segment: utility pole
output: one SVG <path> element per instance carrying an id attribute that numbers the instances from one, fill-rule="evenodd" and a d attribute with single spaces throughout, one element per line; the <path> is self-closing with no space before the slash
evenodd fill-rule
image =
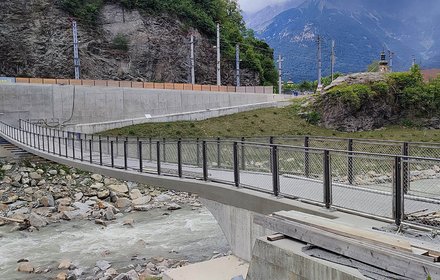
<path id="1" fill-rule="evenodd" d="M 236 86 L 239 87 L 240 87 L 240 45 L 238 44 L 236 44 Z"/>
<path id="2" fill-rule="evenodd" d="M 389 68 L 390 72 L 393 72 L 393 57 L 394 53 L 389 50 L 388 53 L 389 51 Z"/>
<path id="3" fill-rule="evenodd" d="M 335 42 L 336 41 L 332 40 L 331 58 L 331 79 L 332 83 L 334 79 L 334 73 L 335 57 Z"/>
<path id="4" fill-rule="evenodd" d="M 278 64 L 279 80 L 278 89 L 278 93 L 281 94 L 282 94 L 282 63 L 284 60 L 281 55 L 280 53 L 278 60 L 277 59 Z"/>
<path id="5" fill-rule="evenodd" d="M 75 20 L 72 21 L 73 37 L 74 56 L 74 63 L 75 75 L 75 79 L 80 79 L 80 63 L 78 47 L 78 39 L 77 24 Z"/>
<path id="6" fill-rule="evenodd" d="M 194 84 L 195 84 L 195 64 L 194 47 L 194 36 L 195 35 L 191 34 L 190 43 L 191 52 L 190 57 L 191 76 L 191 83 Z"/>
<path id="7" fill-rule="evenodd" d="M 216 46 L 217 52 L 217 85 L 220 86 L 221 86 L 221 66 L 220 62 L 221 58 L 220 49 L 220 23 L 217 23 L 217 48 Z"/>
<path id="8" fill-rule="evenodd" d="M 317 38 L 318 50 L 318 85 L 317 90 L 319 93 L 322 89 L 321 77 L 322 73 L 322 64 L 321 47 L 321 38 L 319 34 Z"/>

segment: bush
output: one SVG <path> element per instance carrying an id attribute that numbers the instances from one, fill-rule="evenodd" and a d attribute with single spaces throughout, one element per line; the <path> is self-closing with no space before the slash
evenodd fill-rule
<path id="1" fill-rule="evenodd" d="M 129 49 L 129 42 L 128 38 L 124 35 L 123 34 L 119 34 L 114 37 L 112 44 L 113 42 L 113 47 L 116 49 L 127 52 Z"/>
<path id="2" fill-rule="evenodd" d="M 103 0 L 61 0 L 61 7 L 79 20 L 88 24 L 93 24 L 97 21 L 99 14 L 101 8 L 103 4 Z"/>
<path id="3" fill-rule="evenodd" d="M 336 99 L 342 103 L 353 106 L 354 109 L 359 110 L 361 107 L 361 101 L 368 98 L 374 94 L 371 88 L 367 85 L 360 84 L 348 85 L 345 84 L 335 87 L 328 91 L 328 95 L 329 94 L 333 95 Z"/>

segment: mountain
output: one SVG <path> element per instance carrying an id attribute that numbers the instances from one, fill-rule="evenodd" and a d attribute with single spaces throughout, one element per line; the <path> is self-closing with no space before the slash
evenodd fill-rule
<path id="1" fill-rule="evenodd" d="M 322 39 L 323 75 L 329 75 L 330 69 L 331 40 L 335 40 L 336 48 L 336 61 L 335 70 L 340 72 L 347 73 L 364 71 L 373 60 L 379 59 L 379 55 L 382 50 L 390 50 L 394 53 L 393 70 L 405 70 L 410 67 L 413 55 L 425 67 L 440 67 L 440 10 L 440 2 L 435 0 L 418 1 L 414 0 L 306 0 L 295 7 L 284 11 L 270 19 L 266 18 L 264 24 L 256 25 L 251 21 L 257 28 L 256 35 L 267 42 L 274 49 L 276 54 L 282 54 L 284 58 L 284 80 L 290 79 L 296 81 L 316 79 L 317 42 L 318 34 Z M 269 9 L 265 8 L 255 15 L 263 13 Z"/>

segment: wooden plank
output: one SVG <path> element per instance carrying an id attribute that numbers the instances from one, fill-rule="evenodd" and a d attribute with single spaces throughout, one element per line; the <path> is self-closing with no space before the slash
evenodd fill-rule
<path id="1" fill-rule="evenodd" d="M 407 241 L 399 238 L 393 238 L 386 235 L 383 235 L 376 231 L 370 231 L 356 228 L 336 222 L 333 220 L 304 213 L 289 211 L 281 211 L 274 213 L 274 216 L 283 218 L 318 228 L 323 230 L 341 235 L 350 238 L 358 239 L 378 243 L 383 246 L 387 246 L 394 249 L 408 252 L 412 252 L 411 244 Z"/>
<path id="2" fill-rule="evenodd" d="M 385 247 L 378 246 L 370 243 L 349 238 L 325 231 L 303 224 L 274 217 L 270 217 L 257 214 L 254 217 L 254 223 L 273 231 L 282 233 L 288 236 L 341 255 L 369 264 L 378 268 L 392 272 L 396 274 L 414 279 L 427 279 L 429 274 L 432 279 L 440 279 L 440 265 L 427 261 L 419 256 L 401 252 Z"/>
<path id="3" fill-rule="evenodd" d="M 285 238 L 285 235 L 278 233 L 276 234 L 275 234 L 267 236 L 267 240 L 272 242 L 275 241 L 280 240 Z"/>

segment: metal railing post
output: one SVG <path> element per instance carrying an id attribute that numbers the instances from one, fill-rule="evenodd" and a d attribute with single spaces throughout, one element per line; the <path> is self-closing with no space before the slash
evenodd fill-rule
<path id="1" fill-rule="evenodd" d="M 143 173 L 143 163 L 142 146 L 142 141 L 138 141 L 138 148 L 139 164 L 139 172 Z"/>
<path id="2" fill-rule="evenodd" d="M 161 175 L 161 167 L 160 150 L 160 141 L 158 141 L 156 142 L 157 162 L 157 174 L 160 175 Z"/>
<path id="3" fill-rule="evenodd" d="M 52 142 L 53 150 L 53 154 L 56 154 L 56 147 L 55 140 L 55 136 L 56 135 L 52 136 Z"/>
<path id="4" fill-rule="evenodd" d="M 217 139 L 217 167 L 220 168 L 221 166 L 221 141 L 219 136 Z"/>
<path id="5" fill-rule="evenodd" d="M 101 141 L 100 136 L 98 141 L 99 147 L 99 161 L 100 165 L 103 165 L 102 150 L 102 139 Z"/>
<path id="6" fill-rule="evenodd" d="M 330 162 L 330 154 L 328 150 L 325 150 L 323 154 L 323 161 L 324 171 L 323 186 L 324 188 L 323 193 L 324 195 L 323 200 L 326 208 L 329 209 L 332 204 L 332 191 L 331 172 L 330 167 L 331 169 Z"/>
<path id="7" fill-rule="evenodd" d="M 240 180 L 239 161 L 238 148 L 238 144 L 239 143 L 235 142 L 233 144 L 233 159 L 234 177 L 234 183 L 236 187 L 239 187 L 240 185 Z"/>
<path id="8" fill-rule="evenodd" d="M 93 146 L 92 139 L 89 139 L 89 159 L 90 163 L 93 163 L 93 158 L 92 154 Z"/>
<path id="9" fill-rule="evenodd" d="M 269 156 L 269 163 L 270 169 L 272 172 L 273 166 L 273 162 L 272 149 L 270 149 Z M 272 147 L 274 143 L 274 138 L 275 137 L 271 136 L 269 138 L 269 143 Z"/>
<path id="10" fill-rule="evenodd" d="M 404 212 L 404 204 L 402 188 L 403 188 L 402 181 L 402 158 L 397 156 L 396 155 L 394 162 L 394 192 L 393 211 L 395 223 L 398 226 L 400 226 Z"/>
<path id="11" fill-rule="evenodd" d="M 348 150 L 347 167 L 347 171 L 348 181 L 350 185 L 352 185 L 354 180 L 353 165 L 353 152 L 352 154 L 353 148 L 353 139 L 348 139 Z"/>
<path id="12" fill-rule="evenodd" d="M 84 161 L 84 153 L 83 144 L 83 140 L 81 137 L 80 142 L 80 155 L 81 153 L 80 158 L 81 159 L 79 160 Z"/>
<path id="13" fill-rule="evenodd" d="M 163 138 L 163 161 L 166 162 L 166 140 L 167 139 Z"/>
<path id="14" fill-rule="evenodd" d="M 245 165 L 245 147 L 244 143 L 245 141 L 245 137 L 242 137 L 241 140 L 241 169 L 244 170 L 245 170 L 246 166 Z"/>
<path id="15" fill-rule="evenodd" d="M 61 137 L 58 137 L 58 149 L 59 147 L 58 153 L 61 158 L 62 153 L 61 152 Z"/>
<path id="16" fill-rule="evenodd" d="M 124 157 L 124 169 L 127 170 L 128 168 L 127 158 L 128 154 L 127 156 L 128 150 L 127 151 L 128 146 L 128 143 L 126 139 L 123 143 Z"/>
<path id="17" fill-rule="evenodd" d="M 202 157 L 203 175 L 203 180 L 206 181 L 208 180 L 208 169 L 207 156 L 206 141 L 202 141 Z"/>
<path id="18" fill-rule="evenodd" d="M 200 165 L 200 140 L 198 137 L 196 140 L 196 157 L 197 159 L 196 160 L 198 168 Z"/>
<path id="19" fill-rule="evenodd" d="M 76 158 L 75 151 L 75 138 L 72 138 L 72 157 L 75 161 Z"/>
<path id="20" fill-rule="evenodd" d="M 68 138 L 64 138 L 65 140 L 65 157 L 68 158 Z"/>
<path id="21" fill-rule="evenodd" d="M 45 138 L 43 134 L 42 137 L 42 150 L 45 151 Z M 24 132 L 23 130 L 23 134 L 24 136 Z M 23 143 L 25 143 L 24 140 Z"/>
<path id="22" fill-rule="evenodd" d="M 408 193 L 410 189 L 409 170 L 409 166 L 408 159 L 407 157 L 404 157 L 402 163 L 402 182 L 403 190 L 404 194 L 408 194 Z M 406 142 L 404 142 L 402 148 L 402 155 L 407 156 L 409 156 L 409 144 Z"/>
<path id="23" fill-rule="evenodd" d="M 304 148 L 305 146 L 304 153 L 304 173 L 306 177 L 308 177 L 310 176 L 310 172 L 309 155 L 309 148 L 308 150 L 309 144 L 309 138 L 307 135 L 304 140 Z"/>
<path id="24" fill-rule="evenodd" d="M 152 161 L 152 139 L 150 136 L 149 141 L 149 160 Z"/>
<path id="25" fill-rule="evenodd" d="M 273 191 L 273 195 L 277 197 L 279 196 L 280 190 L 279 170 L 278 165 L 278 147 L 275 145 L 271 145 L 272 171 Z"/>
<path id="26" fill-rule="evenodd" d="M 112 141 L 110 141 L 110 147 L 111 163 L 111 167 L 114 168 L 114 142 Z"/>
<path id="27" fill-rule="evenodd" d="M 181 179 L 182 177 L 182 153 L 181 155 L 182 142 L 180 138 L 177 143 L 177 155 L 178 171 L 178 175 Z"/>

